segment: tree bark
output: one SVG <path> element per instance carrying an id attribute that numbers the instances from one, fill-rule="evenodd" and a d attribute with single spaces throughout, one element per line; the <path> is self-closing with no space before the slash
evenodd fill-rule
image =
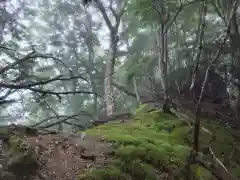
<path id="1" fill-rule="evenodd" d="M 115 103 L 113 89 L 112 80 L 113 68 L 111 67 L 114 67 L 113 60 L 114 58 L 110 59 L 109 59 L 106 64 L 106 69 L 104 82 L 105 94 L 106 110 L 107 115 L 110 115 L 114 113 L 115 111 Z"/>
<path id="2" fill-rule="evenodd" d="M 163 33 L 165 32 L 165 28 L 164 24 L 162 24 L 160 29 L 157 31 L 157 35 L 158 53 L 158 66 L 160 74 L 160 79 L 162 87 L 164 94 L 164 98 L 163 111 L 167 113 L 168 111 L 169 113 L 169 100 L 168 91 L 167 74 L 168 67 L 167 60 L 168 62 L 167 41 L 167 33 Z"/>
<path id="3" fill-rule="evenodd" d="M 136 78 L 134 75 L 132 81 L 133 79 L 133 83 L 134 89 L 136 96 L 137 101 L 140 105 L 141 102 L 139 94 L 137 85 Z"/>
<path id="4" fill-rule="evenodd" d="M 236 77 L 239 77 L 240 73 L 240 61 L 239 63 L 240 57 L 239 53 L 240 51 L 240 41 L 239 24 L 239 20 L 237 12 L 234 12 L 234 13 L 231 19 L 230 24 L 230 28 L 229 35 L 231 43 L 232 53 L 232 57 L 233 55 L 234 63 L 233 61 L 236 70 L 234 73 L 235 78 Z M 236 106 L 236 112 L 238 120 L 240 119 L 240 87 L 238 86 L 237 85 L 238 95 Z M 233 3 L 232 1 L 231 3 Z"/>
<path id="5" fill-rule="evenodd" d="M 86 42 L 88 49 L 88 58 L 90 65 L 90 67 L 94 67 L 94 62 L 95 56 L 93 46 L 94 46 L 91 38 L 87 37 Z M 92 70 L 89 70 L 88 72 L 91 85 L 92 92 L 97 92 L 97 88 L 94 80 L 94 75 Z M 88 26 L 90 27 L 87 27 L 90 37 L 93 34 L 92 29 L 92 16 L 88 13 L 87 12 Z M 98 109 L 98 96 L 96 95 L 94 95 L 94 112 L 95 118 L 97 118 L 99 114 Z"/>
<path id="6" fill-rule="evenodd" d="M 105 8 L 100 0 L 95 0 L 96 5 L 100 12 L 108 28 L 110 34 L 110 38 L 109 57 L 106 63 L 105 77 L 104 82 L 105 94 L 106 112 L 108 116 L 113 114 L 116 110 L 113 89 L 112 76 L 114 71 L 115 61 L 117 57 L 117 46 L 119 41 L 118 32 L 119 27 L 121 18 L 123 15 L 126 4 L 127 6 L 127 1 L 123 0 L 118 2 L 118 6 L 116 10 L 113 9 L 112 4 L 113 0 L 110 3 L 110 7 L 109 7 L 113 15 L 115 22 L 114 24 L 112 23 L 107 14 Z"/>

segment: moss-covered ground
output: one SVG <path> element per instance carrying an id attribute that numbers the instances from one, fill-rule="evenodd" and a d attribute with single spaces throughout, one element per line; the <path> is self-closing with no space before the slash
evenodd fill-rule
<path id="1" fill-rule="evenodd" d="M 8 141 L 8 145 L 3 147 L 3 149 L 4 159 L 1 159 L 5 162 L 1 162 L 3 166 L 3 170 L 2 168 L 0 175 L 0 178 L 4 180 L 19 180 L 23 179 L 28 180 L 32 179 L 32 175 L 33 177 L 37 172 L 39 166 L 38 165 L 37 159 L 35 159 L 33 152 L 27 145 L 22 142 L 21 138 L 12 136 Z"/>
<path id="2" fill-rule="evenodd" d="M 109 141 L 113 144 L 114 152 L 112 155 L 114 160 L 109 164 L 104 167 L 93 169 L 85 174 L 80 176 L 79 180 L 149 180 L 172 179 L 185 179 L 186 171 L 186 160 L 190 149 L 192 129 L 186 121 L 157 111 L 147 112 L 146 106 L 141 106 L 136 112 L 134 121 L 123 123 L 113 122 L 88 130 L 87 134 L 103 137 L 105 141 Z M 237 132 L 213 123 L 208 123 L 204 122 L 204 127 L 212 133 L 210 133 L 205 130 L 201 130 L 201 149 L 204 153 L 204 149 L 208 144 L 211 139 L 212 143 L 213 150 L 216 154 L 235 177 L 240 178 L 240 158 L 238 159 L 240 144 L 235 140 L 239 139 Z M 191 179 L 197 179 L 208 180 L 212 179 L 211 173 L 198 166 L 192 166 Z M 207 160 L 208 154 L 203 154 Z"/>
<path id="3" fill-rule="evenodd" d="M 123 123 L 117 121 L 109 123 L 87 130 L 87 133 L 90 137 L 102 137 L 104 141 L 109 142 L 112 146 L 112 150 L 105 162 L 98 166 L 92 166 L 85 171 L 84 167 L 77 167 L 84 170 L 79 176 L 79 180 L 172 180 L 186 180 L 186 176 L 190 174 L 190 180 L 213 180 L 211 173 L 197 165 L 193 165 L 186 171 L 187 157 L 191 149 L 191 139 L 192 135 L 191 120 L 181 119 L 163 113 L 159 111 L 148 112 L 147 106 L 142 106 L 136 111 L 134 119 Z M 200 140 L 201 150 L 205 161 L 211 160 L 209 153 L 206 148 L 211 140 L 211 146 L 216 155 L 236 178 L 240 180 L 240 132 L 212 122 L 204 121 L 202 125 Z M 20 136 L 11 136 L 8 147 L 4 147 L 5 153 L 5 158 L 0 160 L 4 161 L 4 166 L 0 175 L 2 179 L 31 179 L 36 175 L 39 168 L 39 163 L 31 148 L 35 148 L 34 144 L 29 143 L 31 138 L 23 142 L 24 138 Z M 73 159 L 75 160 L 77 155 L 72 159 L 68 159 L 68 155 L 66 159 L 75 166 Z M 89 164 L 89 161 L 81 161 L 80 166 Z M 46 139 L 51 137 L 41 137 L 41 142 L 48 142 Z M 33 137 L 34 141 L 40 141 L 39 137 Z M 94 138 L 91 141 L 91 143 L 97 143 Z M 99 163 L 100 160 L 91 163 Z M 109 144 L 103 142 L 104 146 Z M 50 141 L 57 141 L 54 138 Z M 101 162 L 104 162 L 102 157 Z"/>

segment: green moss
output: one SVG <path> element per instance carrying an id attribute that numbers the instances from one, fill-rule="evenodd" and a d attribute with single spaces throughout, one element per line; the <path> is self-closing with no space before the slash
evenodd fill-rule
<path id="1" fill-rule="evenodd" d="M 120 165 L 121 170 L 124 174 L 128 174 L 129 177 L 133 180 L 147 179 L 148 180 L 156 180 L 157 178 L 157 174 L 155 170 L 153 169 L 151 165 L 145 163 L 140 160 L 134 160 L 132 161 L 126 161 L 129 163 L 124 162 L 121 164 Z"/>
<path id="2" fill-rule="evenodd" d="M 122 123 L 114 122 L 103 125 L 87 131 L 87 133 L 93 135 L 102 136 L 106 140 L 112 142 L 115 149 L 115 159 L 118 159 L 121 163 L 113 165 L 116 169 L 120 169 L 120 171 L 133 179 L 138 179 L 142 180 L 149 179 L 160 179 L 156 172 L 157 169 L 161 169 L 176 171 L 179 167 L 183 167 L 185 162 L 186 154 L 189 148 L 185 146 L 172 141 L 174 138 L 170 135 L 173 129 L 183 123 L 179 119 L 175 119 L 168 115 L 163 114 L 158 111 L 154 111 L 150 113 L 146 112 L 138 111 L 135 117 L 135 121 L 130 123 Z"/>
<path id="3" fill-rule="evenodd" d="M 12 137 L 9 142 L 9 146 L 6 150 L 5 148 L 6 158 L 6 162 L 5 171 L 14 174 L 17 178 L 15 179 L 23 179 L 30 180 L 32 176 L 36 174 L 38 169 L 38 163 L 36 159 L 35 158 L 33 151 L 25 144 L 21 141 L 21 139 L 14 137 Z"/>
<path id="4" fill-rule="evenodd" d="M 104 167 L 100 169 L 92 169 L 88 174 L 80 175 L 79 179 L 82 180 L 131 180 L 130 177 L 123 173 L 122 173 L 120 169 L 115 167 L 116 166 L 110 166 L 108 167 Z"/>
<path id="5" fill-rule="evenodd" d="M 114 158 L 119 163 L 112 163 L 110 168 L 97 169 L 90 172 L 80 179 L 88 178 L 95 180 L 99 180 L 103 179 L 107 180 L 111 180 L 112 176 L 115 176 L 115 179 L 148 180 L 157 180 L 164 179 L 156 172 L 160 171 L 160 174 L 168 173 L 168 177 L 172 177 L 174 179 L 184 179 L 183 173 L 186 163 L 186 156 L 190 149 L 190 145 L 192 130 L 187 122 L 172 116 L 156 111 L 148 112 L 146 106 L 143 105 L 136 111 L 134 122 L 126 123 L 113 122 L 96 127 L 87 131 L 88 134 L 102 137 L 113 144 L 114 152 Z M 216 155 L 221 157 L 221 154 L 225 153 L 223 159 L 227 157 L 228 160 L 234 161 L 233 157 L 229 158 L 232 153 L 229 152 L 233 149 L 233 143 L 235 140 L 230 131 L 220 126 L 221 127 L 212 126 L 208 125 L 207 127 L 216 137 L 212 143 L 214 149 L 216 149 Z M 210 179 L 211 173 L 198 166 L 191 166 L 192 177 L 199 179 Z M 201 144 L 202 151 L 212 138 L 211 133 L 201 130 L 200 138 Z M 235 167 L 229 166 L 232 173 L 237 172 L 240 166 L 235 164 Z M 205 157 L 209 157 L 206 153 Z"/>
<path id="6" fill-rule="evenodd" d="M 191 176 L 190 179 L 205 180 L 213 179 L 211 177 L 211 173 L 205 169 L 197 165 L 192 165 L 191 167 L 191 171 L 195 173 L 193 173 L 189 176 Z"/>

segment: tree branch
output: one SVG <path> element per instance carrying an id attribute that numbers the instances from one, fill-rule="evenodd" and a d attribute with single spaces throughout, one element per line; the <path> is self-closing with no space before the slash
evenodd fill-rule
<path id="1" fill-rule="evenodd" d="M 81 130 L 87 129 L 84 127 L 84 126 L 70 122 L 66 121 L 65 120 L 64 124 L 75 126 L 79 128 Z M 70 118 L 73 119 L 75 118 Z"/>
<path id="2" fill-rule="evenodd" d="M 227 21 L 225 20 L 227 20 L 223 12 L 221 13 L 219 8 L 217 6 L 216 1 L 214 1 L 212 0 L 211 3 L 217 13 L 220 18 L 224 21 L 225 25 L 227 25 Z"/>
<path id="3" fill-rule="evenodd" d="M 64 76 L 62 75 L 52 78 L 49 79 L 44 81 L 39 81 L 31 83 L 25 84 L 15 84 L 1 83 L 0 81 L 0 87 L 2 88 L 19 89 L 25 89 L 40 85 L 45 85 L 55 81 L 66 81 L 74 79 L 76 79 L 80 78 L 85 80 L 87 81 L 89 81 L 81 76 L 77 76 L 71 77 L 61 78 Z"/>
<path id="4" fill-rule="evenodd" d="M 50 55 L 47 55 L 39 53 L 37 53 L 34 49 L 33 51 L 21 58 L 14 57 L 15 61 L 16 62 L 11 63 L 4 67 L 0 69 L 0 74 L 2 74 L 18 65 L 30 59 L 37 58 L 54 58 Z"/>
<path id="5" fill-rule="evenodd" d="M 10 104 L 15 102 L 17 101 L 13 99 L 11 100 L 0 100 L 0 105 Z"/>
<path id="6" fill-rule="evenodd" d="M 70 119 L 76 117 L 80 115 L 84 115 L 85 113 L 84 112 L 80 112 L 80 113 L 69 116 L 63 119 L 58 121 L 44 126 L 38 127 L 38 129 L 44 129 L 52 127 L 62 123 L 64 123 Z M 46 121 L 48 121 L 47 119 Z M 40 123 L 42 123 L 41 121 Z"/>
<path id="7" fill-rule="evenodd" d="M 176 13 L 170 21 L 169 20 L 166 26 L 165 30 L 164 30 L 162 35 L 166 34 L 167 33 L 169 29 L 175 21 L 176 21 L 177 17 L 184 8 L 197 2 L 203 1 L 201 0 L 193 0 L 193 1 L 185 3 L 186 4 L 182 4 L 182 1 L 181 4 Z"/>
<path id="8" fill-rule="evenodd" d="M 17 91 L 15 90 L 10 89 L 2 96 L 0 96 L 0 100 L 4 100 L 5 99 L 11 94 Z M 3 93 L 2 91 L 1 93 Z"/>
<path id="9" fill-rule="evenodd" d="M 30 126 L 34 128 L 50 120 L 57 118 L 62 118 L 67 119 L 65 118 L 72 119 L 76 119 L 76 117 L 80 115 L 84 115 L 90 118 L 91 119 L 93 119 L 93 116 L 90 114 L 84 111 L 80 111 L 79 113 L 72 115 L 58 115 L 58 117 L 55 116 L 49 117 L 45 119 L 44 119 L 41 121 L 33 125 Z"/>
<path id="10" fill-rule="evenodd" d="M 210 63 L 206 71 L 204 81 L 203 80 L 200 96 L 197 102 L 196 109 L 196 117 L 194 131 L 194 142 L 193 153 L 197 156 L 198 156 L 199 150 L 199 143 L 200 125 L 200 105 L 203 95 L 205 87 L 207 83 L 209 72 L 213 65 L 219 58 L 221 50 L 227 39 L 229 34 L 230 28 L 231 19 L 232 19 L 239 5 L 239 0 L 236 0 L 233 4 L 233 5 L 230 16 L 228 22 L 227 31 L 222 41 L 221 45 L 218 50 L 214 58 Z M 209 150 L 211 154 L 217 165 L 221 168 L 220 172 L 214 173 L 218 175 L 219 176 L 215 176 L 219 179 L 222 180 L 232 179 L 233 178 L 229 178 L 229 173 L 227 170 L 219 160 L 215 157 L 213 152 L 209 147 Z M 206 5 L 206 1 L 208 0 L 205 0 L 204 5 L 205 7 Z M 204 163 L 203 166 L 205 167 Z M 211 171 L 212 173 L 214 172 L 212 171 Z"/>
<path id="11" fill-rule="evenodd" d="M 207 5 L 207 0 L 205 0 L 203 6 L 202 12 L 202 16 L 200 16 L 199 22 L 201 22 L 199 36 L 199 42 L 196 42 L 199 44 L 198 51 L 196 55 L 196 58 L 193 60 L 196 62 L 194 68 L 193 67 L 192 78 L 192 82 L 190 87 L 190 91 L 195 102 L 196 100 L 196 98 L 194 94 L 194 90 L 195 86 L 197 73 L 199 65 L 201 55 L 202 51 L 203 43 L 204 30 L 206 21 L 205 17 L 206 19 Z"/>
<path id="12" fill-rule="evenodd" d="M 113 32 L 114 30 L 114 28 L 107 14 L 102 2 L 100 1 L 102 0 L 95 0 L 95 2 L 104 19 L 110 32 Z"/>
<path id="13" fill-rule="evenodd" d="M 57 92 L 39 89 L 37 88 L 21 88 L 24 89 L 29 90 L 35 92 L 37 92 L 43 94 L 48 94 L 55 95 L 59 97 L 59 95 L 75 94 L 83 93 L 84 94 L 93 94 L 97 95 L 101 97 L 101 95 L 99 93 L 90 91 L 71 91 Z"/>

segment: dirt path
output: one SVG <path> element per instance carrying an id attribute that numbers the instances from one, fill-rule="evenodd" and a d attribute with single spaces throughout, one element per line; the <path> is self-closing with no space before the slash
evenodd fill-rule
<path id="1" fill-rule="evenodd" d="M 37 154 L 38 160 L 40 162 L 41 166 L 38 177 L 35 178 L 38 180 L 42 179 L 61 180 L 72 180 L 76 179 L 79 174 L 83 173 L 93 167 L 104 166 L 112 160 L 107 156 L 111 151 L 110 145 L 99 138 L 99 139 L 87 136 L 82 141 L 81 137 L 70 135 L 63 135 L 49 135 L 34 137 L 30 137 L 25 139 L 25 143 L 29 144 L 34 149 Z"/>

